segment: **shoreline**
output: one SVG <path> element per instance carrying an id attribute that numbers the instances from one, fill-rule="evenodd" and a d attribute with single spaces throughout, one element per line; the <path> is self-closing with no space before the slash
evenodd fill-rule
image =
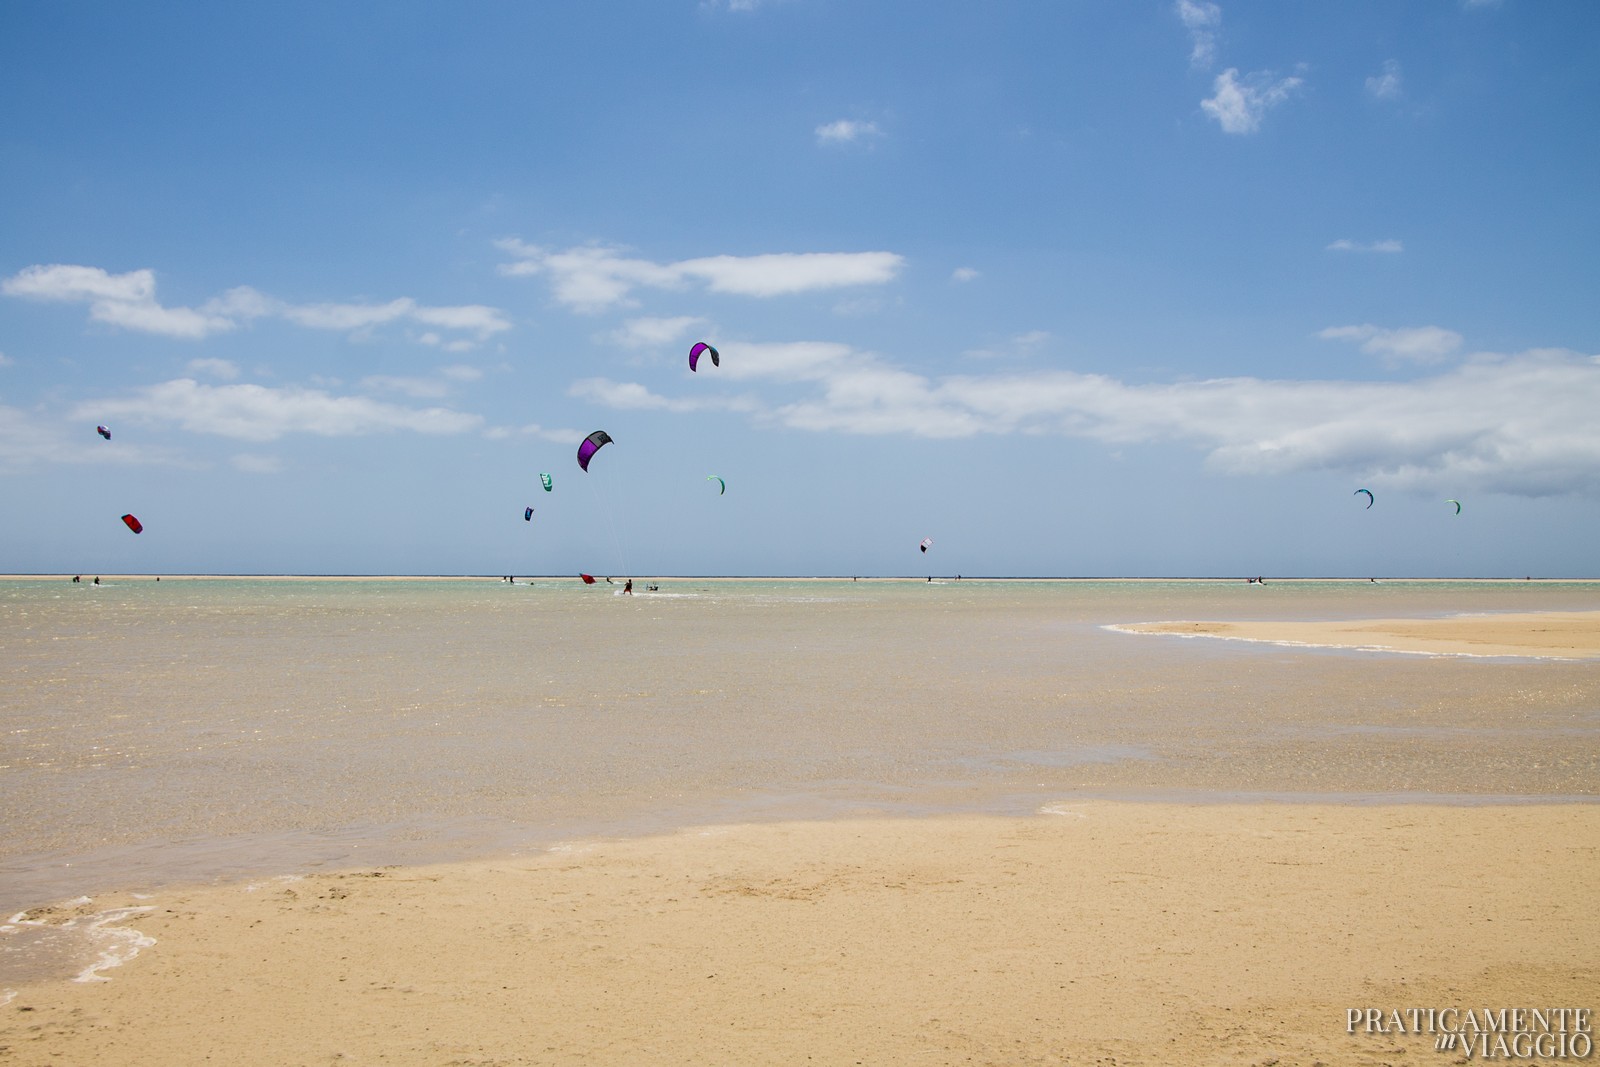
<path id="1" fill-rule="evenodd" d="M 1032 817 L 952 816 L 712 826 L 633 840 L 576 840 L 529 854 L 447 865 L 354 869 L 231 885 L 176 888 L 65 905 L 44 918 L 63 924 L 135 907 L 110 924 L 137 953 L 92 980 L 23 982 L 0 1012 L 0 1041 L 16 1064 L 71 1062 L 130 1065 L 200 1062 L 582 1063 L 1008 1062 L 1229 1063 L 1366 1063 L 1433 1051 L 1432 1036 L 1347 1030 L 1349 1009 L 1549 1007 L 1596 1009 L 1600 923 L 1590 892 L 1600 870 L 1600 806 L 1506 807 L 1132 804 L 1090 799 L 1053 804 Z"/>
<path id="2" fill-rule="evenodd" d="M 141 581 L 160 579 L 179 581 L 382 581 L 503 582 L 504 574 L 291 574 L 269 573 L 98 573 L 102 580 Z M 1076 576 L 946 575 L 932 574 L 933 584 L 978 583 L 1182 583 L 1236 585 L 1248 584 L 1242 576 Z M 630 575 L 635 581 L 778 582 L 903 582 L 928 584 L 928 573 L 900 575 Z M 1600 584 L 1600 577 L 1392 577 L 1379 580 L 1378 585 L 1467 584 L 1533 586 L 1544 584 Z M 1334 576 L 1274 577 L 1262 587 L 1278 584 L 1347 584 L 1363 586 L 1374 584 L 1370 578 Z M 70 584 L 74 572 L 0 573 L 0 581 L 64 581 Z M 518 581 L 577 581 L 578 574 L 514 575 Z"/>

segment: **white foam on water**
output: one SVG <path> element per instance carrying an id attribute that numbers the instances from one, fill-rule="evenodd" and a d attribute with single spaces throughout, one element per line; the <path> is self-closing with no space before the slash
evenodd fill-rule
<path id="1" fill-rule="evenodd" d="M 72 979 L 76 982 L 110 981 L 100 972 L 120 965 L 135 957 L 141 950 L 154 946 L 157 940 L 131 928 L 112 925 L 138 914 L 155 910 L 153 906 L 147 905 L 112 909 L 90 917 L 86 932 L 90 940 L 101 949 L 97 959 Z"/>
<path id="2" fill-rule="evenodd" d="M 1056 803 L 1044 805 L 1037 809 L 1036 813 L 1040 815 L 1048 815 L 1070 817 L 1081 819 L 1087 818 L 1086 813 L 1074 810 L 1065 804 Z"/>

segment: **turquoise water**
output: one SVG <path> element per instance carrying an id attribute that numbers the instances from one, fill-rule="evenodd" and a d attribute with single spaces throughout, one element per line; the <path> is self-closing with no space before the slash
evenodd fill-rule
<path id="1" fill-rule="evenodd" d="M 659 580 L 660 591 L 627 597 L 573 580 L 115 580 L 96 587 L 53 580 L 0 580 L 0 907 L 9 910 L 113 887 L 272 874 L 322 865 L 456 858 L 600 833 L 633 833 L 718 820 L 948 811 L 1029 812 L 1068 795 L 1590 800 L 1600 794 L 1600 663 L 1403 656 L 1113 633 L 1107 624 L 1178 619 L 1327 619 L 1600 608 L 1596 583 L 1072 581 Z"/>

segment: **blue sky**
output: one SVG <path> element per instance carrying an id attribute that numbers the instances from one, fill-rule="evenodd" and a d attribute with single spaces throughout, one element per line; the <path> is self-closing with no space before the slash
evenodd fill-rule
<path id="1" fill-rule="evenodd" d="M 4 570 L 26 572 L 1250 575 L 1600 575 L 1600 224 L 1600 7 L 1585 0 L 1310 4 L 1239 2 L 844 3 L 831 0 L 653 0 L 604 4 L 14 4 L 0 16 L 0 514 Z M 574 461 L 578 440 L 599 427 L 615 438 L 584 475 Z M 690 344 L 716 344 L 722 365 L 688 371 Z"/>

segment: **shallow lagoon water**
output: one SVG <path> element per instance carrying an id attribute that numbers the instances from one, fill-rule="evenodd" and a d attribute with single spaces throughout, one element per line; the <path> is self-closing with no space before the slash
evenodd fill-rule
<path id="1" fill-rule="evenodd" d="M 714 821 L 953 811 L 1027 813 L 1072 795 L 1491 800 L 1600 797 L 1600 668 L 1592 663 L 1399 655 L 1117 633 L 1108 624 L 1166 620 L 1393 618 L 1600 607 L 1597 583 L 1124 581 L 659 580 L 660 592 L 625 597 L 571 580 L 125 580 L 95 586 L 45 580 L 0 581 L 0 803 L 8 829 L 0 849 L 0 907 L 10 911 L 108 888 L 271 875 L 325 865 L 412 862 L 543 847 L 578 836 L 647 832 Z"/>

